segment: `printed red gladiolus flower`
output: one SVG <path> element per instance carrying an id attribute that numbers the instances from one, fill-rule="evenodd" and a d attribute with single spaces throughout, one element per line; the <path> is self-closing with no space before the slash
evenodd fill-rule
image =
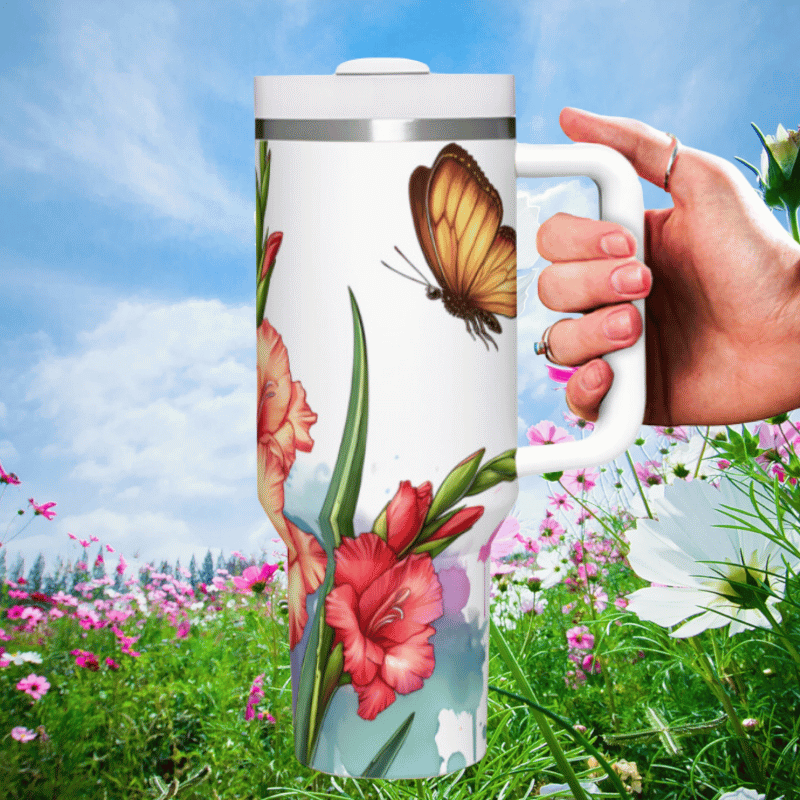
<path id="1" fill-rule="evenodd" d="M 387 540 L 392 550 L 396 553 L 400 553 L 417 536 L 421 529 L 433 499 L 432 486 L 431 482 L 425 482 L 417 488 L 412 487 L 410 481 L 402 481 L 397 492 L 386 508 Z"/>
<path id="2" fill-rule="evenodd" d="M 283 232 L 273 232 L 267 239 L 265 251 L 263 258 L 260 276 L 260 281 L 265 278 L 273 265 L 282 241 L 283 236 Z"/>
<path id="3" fill-rule="evenodd" d="M 439 540 L 459 534 L 471 528 L 483 514 L 484 507 L 480 506 L 467 507 L 458 511 L 427 539 L 428 542 Z"/>
<path id="4" fill-rule="evenodd" d="M 335 586 L 325 600 L 326 620 L 335 630 L 334 646 L 342 641 L 344 649 L 344 668 L 350 675 L 359 699 L 358 715 L 370 721 L 396 700 L 396 693 L 407 694 L 422 688 L 425 679 L 432 675 L 435 665 L 433 647 L 428 640 L 436 631 L 430 624 L 443 614 L 442 589 L 428 554 L 412 554 L 398 561 L 395 551 L 373 532 L 365 532 L 355 539 L 345 539 L 336 551 Z"/>
<path id="5" fill-rule="evenodd" d="M 317 420 L 317 415 L 309 408 L 301 381 L 292 381 L 287 350 L 281 338 L 266 318 L 257 330 L 258 440 L 258 491 L 261 504 L 288 550 L 290 647 L 294 648 L 301 639 L 308 616 L 305 605 L 306 595 L 315 591 L 323 580 L 326 562 L 324 550 L 312 535 L 301 530 L 283 515 L 284 499 L 284 483 L 295 460 L 296 451 L 310 452 L 314 444 L 308 430 Z"/>

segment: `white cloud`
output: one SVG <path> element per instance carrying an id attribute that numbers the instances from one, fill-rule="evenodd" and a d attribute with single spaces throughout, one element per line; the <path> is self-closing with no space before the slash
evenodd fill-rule
<path id="1" fill-rule="evenodd" d="M 66 355 L 46 354 L 32 370 L 27 399 L 40 403 L 40 414 L 55 421 L 56 439 L 44 452 L 72 463 L 71 477 L 90 483 L 124 503 L 137 504 L 139 490 L 146 491 L 150 505 L 232 496 L 244 480 L 255 479 L 255 332 L 253 308 L 246 306 L 227 306 L 219 301 L 189 300 L 169 304 L 120 302 L 106 321 L 79 336 L 78 351 Z"/>
<path id="2" fill-rule="evenodd" d="M 157 217 L 181 223 L 194 230 L 227 234 L 247 243 L 251 240 L 251 199 L 240 196 L 219 173 L 203 147 L 199 116 L 188 100 L 193 76 L 189 59 L 179 43 L 180 22 L 175 5 L 159 1 L 137 4 L 134 10 L 120 11 L 118 4 L 72 3 L 62 6 L 54 21 L 55 54 L 59 61 L 57 72 L 42 73 L 44 85 L 2 86 L 5 104 L 19 107 L 20 122 L 0 142 L 0 154 L 12 168 L 41 171 L 108 202 L 138 204 Z"/>

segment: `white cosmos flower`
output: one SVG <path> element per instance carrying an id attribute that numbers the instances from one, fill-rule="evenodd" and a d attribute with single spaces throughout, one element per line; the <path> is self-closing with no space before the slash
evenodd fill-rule
<path id="1" fill-rule="evenodd" d="M 571 566 L 567 548 L 556 547 L 550 550 L 544 550 L 537 554 L 534 576 L 541 581 L 540 589 L 548 589 L 554 587 L 564 580 Z"/>
<path id="2" fill-rule="evenodd" d="M 722 457 L 700 434 L 691 437 L 689 441 L 672 447 L 664 458 L 665 473 L 667 477 L 667 483 L 671 484 L 683 474 L 687 472 L 691 477 L 704 478 L 708 480 L 714 480 L 720 477 L 722 470 L 717 466 Z M 713 438 L 715 431 L 709 430 L 709 437 Z"/>
<path id="3" fill-rule="evenodd" d="M 729 582 L 767 583 L 776 596 L 766 598 L 767 605 L 772 606 L 784 596 L 784 558 L 794 572 L 800 568 L 800 560 L 759 532 L 745 529 L 719 527 L 735 523 L 720 507 L 729 506 L 742 512 L 755 513 L 749 497 L 724 480 L 718 490 L 704 481 L 679 481 L 667 488 L 664 498 L 654 500 L 651 507 L 659 520 L 639 519 L 635 530 L 627 531 L 630 547 L 628 561 L 638 576 L 656 585 L 638 590 L 630 595 L 628 609 L 644 619 L 665 627 L 689 620 L 670 635 L 674 637 L 690 637 L 710 628 L 718 628 L 730 623 L 730 635 L 753 627 L 769 627 L 770 623 L 754 604 L 755 593 L 744 592 Z M 794 546 L 800 545 L 800 538 L 791 533 Z M 769 610 L 779 622 L 781 617 L 777 609 Z"/>

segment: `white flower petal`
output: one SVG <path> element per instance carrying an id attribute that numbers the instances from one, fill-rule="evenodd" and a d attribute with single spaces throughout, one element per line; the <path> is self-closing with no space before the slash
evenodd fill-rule
<path id="1" fill-rule="evenodd" d="M 653 622 L 664 627 L 669 627 L 682 621 L 695 614 L 702 613 L 709 602 L 709 595 L 696 589 L 677 587 L 654 587 L 640 589 L 627 596 L 629 602 L 627 610 L 637 614 L 640 619 Z"/>
<path id="2" fill-rule="evenodd" d="M 686 638 L 697 635 L 708 629 L 713 629 L 722 627 L 730 621 L 728 617 L 708 611 L 688 621 L 669 635 L 674 638 Z"/>

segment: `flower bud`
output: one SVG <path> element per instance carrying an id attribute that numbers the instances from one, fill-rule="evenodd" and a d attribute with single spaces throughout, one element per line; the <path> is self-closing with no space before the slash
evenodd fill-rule
<path id="1" fill-rule="evenodd" d="M 758 127 L 753 123 L 752 125 L 762 143 L 763 148 L 761 156 L 761 171 L 741 158 L 736 158 L 755 173 L 758 179 L 759 188 L 767 205 L 771 207 L 784 207 L 793 214 L 800 205 L 800 159 L 797 154 L 800 150 L 800 129 L 787 131 L 780 123 L 775 136 L 764 136 Z M 795 217 L 793 227 L 797 225 Z"/>
<path id="2" fill-rule="evenodd" d="M 464 459 L 447 475 L 436 493 L 428 511 L 425 521 L 430 522 L 435 519 L 442 513 L 457 503 L 465 494 L 473 482 L 481 460 L 485 452 L 484 447 Z"/>
<path id="3" fill-rule="evenodd" d="M 283 232 L 277 231 L 269 235 L 267 240 L 261 269 L 260 280 L 264 280 L 274 264 L 275 260 L 283 238 Z"/>

